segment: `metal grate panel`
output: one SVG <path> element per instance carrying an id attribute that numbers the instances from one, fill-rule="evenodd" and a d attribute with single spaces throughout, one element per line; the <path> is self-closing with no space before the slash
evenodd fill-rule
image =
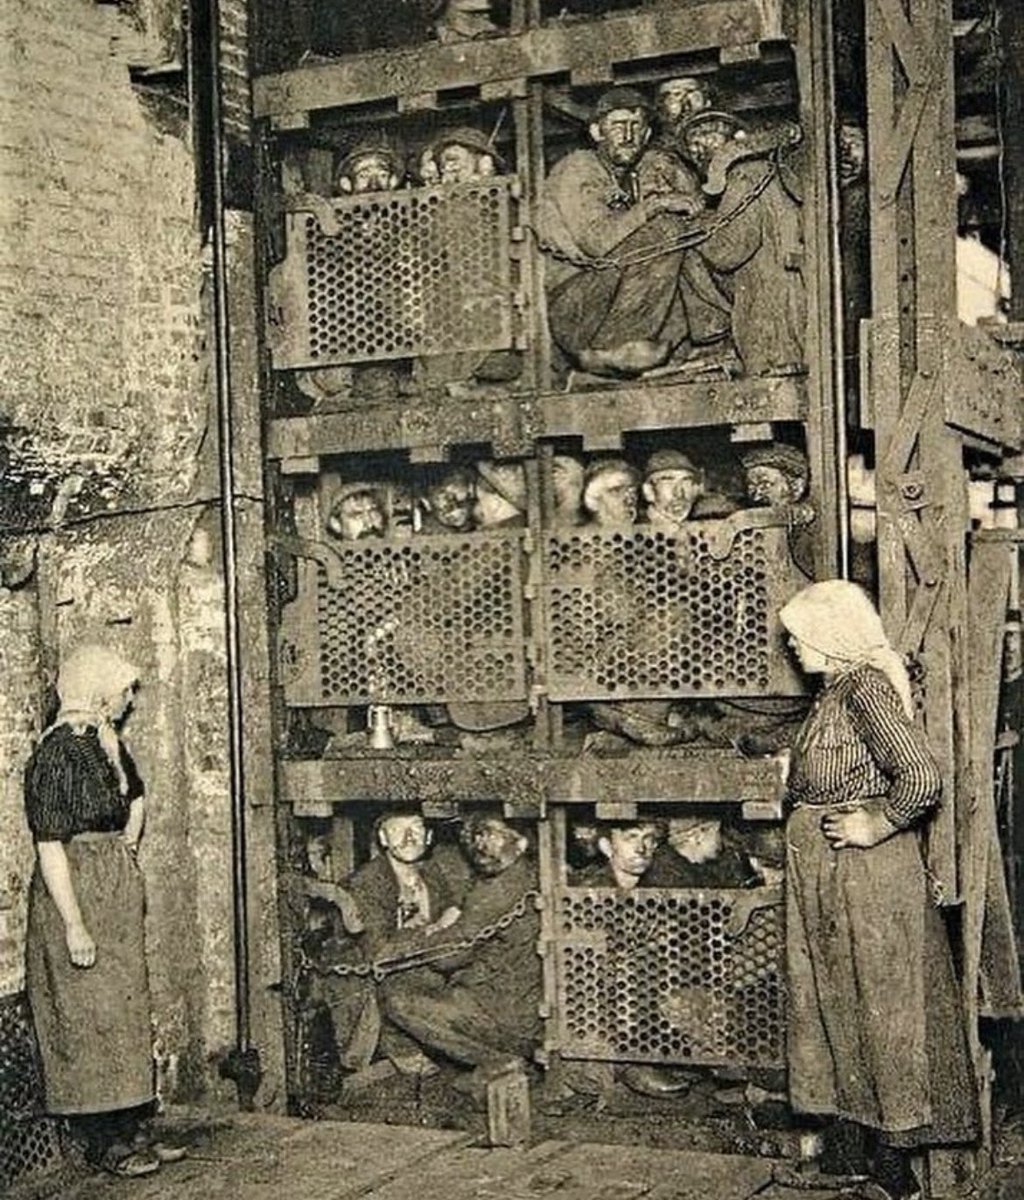
<path id="1" fill-rule="evenodd" d="M 474 350 L 504 349 L 513 346 L 513 290 L 511 278 L 510 197 L 514 181 L 505 177 L 482 183 L 356 196 L 328 201 L 309 197 L 310 211 L 292 212 L 287 218 L 287 258 L 272 272 L 269 340 L 277 369 L 375 361 Z"/>
<path id="2" fill-rule="evenodd" d="M 640 527 L 619 532 L 585 530 L 549 536 L 545 556 L 545 604 L 549 652 L 548 682 L 552 700 L 681 696 L 799 694 L 804 688 L 784 649 L 776 615 L 783 602 L 806 581 L 792 564 L 784 528 L 728 528 L 724 522 L 691 522 L 684 537 Z"/>
<path id="3" fill-rule="evenodd" d="M 574 888 L 556 894 L 556 974 L 559 1050 L 568 1057 L 676 1063 L 782 1066 L 784 1057 L 783 916 L 781 904 L 746 911 L 754 892 L 721 890 L 641 889 L 626 893 L 610 889 Z"/>
<path id="4" fill-rule="evenodd" d="M 371 537 L 339 548 L 331 560 L 300 573 L 298 600 L 282 616 L 286 700 L 295 705 L 341 705 L 521 699 L 526 696 L 521 533 L 440 535 L 397 541 Z"/>
<path id="5" fill-rule="evenodd" d="M 16 1180 L 28 1175 L 51 1171 L 61 1162 L 61 1148 L 56 1121 L 40 1115 L 43 1105 L 43 1087 L 29 1007 L 23 994 L 0 999 L 0 1189 L 11 1186 Z"/>

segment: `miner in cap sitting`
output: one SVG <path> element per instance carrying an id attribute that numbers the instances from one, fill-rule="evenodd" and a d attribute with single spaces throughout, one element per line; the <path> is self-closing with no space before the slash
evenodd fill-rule
<path id="1" fill-rule="evenodd" d="M 736 507 L 722 495 L 707 492 L 705 472 L 684 453 L 674 449 L 660 449 L 651 454 L 646 463 L 642 492 L 647 505 L 646 516 L 648 523 L 669 532 L 676 531 L 685 521 L 725 517 Z"/>
<path id="2" fill-rule="evenodd" d="M 788 527 L 788 543 L 791 556 L 796 566 L 809 578 L 813 579 L 815 573 L 814 550 L 814 507 L 804 502 L 809 484 L 809 464 L 806 455 L 798 448 L 784 443 L 775 442 L 755 445 L 744 453 L 741 460 L 747 496 L 755 507 L 793 508 L 793 516 Z"/>
<path id="3" fill-rule="evenodd" d="M 686 253 L 682 273 L 702 289 L 710 270 L 720 282 L 721 292 L 732 300 L 732 338 L 747 375 L 787 375 L 800 373 L 803 369 L 806 310 L 805 288 L 800 268 L 804 248 L 800 215 L 801 199 L 797 177 L 784 163 L 773 164 L 733 114 L 707 109 L 696 114 L 683 125 L 681 135 L 688 157 L 707 179 L 704 188 L 719 192 L 718 213 L 731 214 L 730 220 L 720 222 L 699 247 Z M 778 149 L 799 138 L 799 128 L 779 130 Z"/>
<path id="4" fill-rule="evenodd" d="M 592 616 L 597 641 L 611 654 L 619 652 L 624 644 L 632 646 L 644 637 L 649 615 L 642 584 L 633 567 L 617 556 L 607 556 L 598 570 L 594 590 L 595 604 Z M 582 503 L 594 526 L 607 529 L 619 529 L 635 525 L 638 513 L 640 475 L 630 463 L 618 457 L 599 457 L 590 462 L 585 470 Z M 586 707 L 595 725 L 600 729 L 646 745 L 669 745 L 680 739 L 667 724 L 671 704 L 666 701 L 620 701 L 592 701 Z"/>
<path id="5" fill-rule="evenodd" d="M 670 172 L 652 171 L 650 157 L 666 152 L 646 149 L 652 133 L 649 102 L 636 90 L 617 86 L 599 97 L 588 128 L 593 147 L 573 151 L 553 166 L 544 184 L 540 219 L 541 239 L 547 254 L 545 272 L 552 337 L 568 358 L 588 372 L 606 375 L 633 376 L 664 364 L 687 336 L 693 343 L 712 341 L 722 336 L 729 324 L 720 307 L 708 307 L 693 288 L 679 283 L 682 251 L 675 246 L 690 226 L 688 219 L 704 207 L 695 176 L 677 163 Z M 643 175 L 675 179 L 674 190 L 644 186 Z"/>
<path id="6" fill-rule="evenodd" d="M 455 951 L 434 964 L 434 969 L 394 975 L 384 987 L 385 1012 L 393 1023 L 417 1041 L 428 1053 L 474 1069 L 466 1081 L 467 1090 L 480 1095 L 491 1073 L 530 1056 L 542 1032 L 538 1013 L 543 994 L 541 962 L 536 949 L 541 925 L 532 899 L 537 887 L 537 871 L 526 836 L 495 814 L 475 813 L 468 815 L 460 832 L 460 845 L 473 870 L 473 879 L 462 897 L 461 917 L 449 930 Z"/>
<path id="7" fill-rule="evenodd" d="M 526 528 L 527 522 L 527 489 L 525 471 L 521 463 L 481 460 L 476 463 L 476 478 L 473 508 L 473 524 L 477 530 L 498 533 Z M 525 699 L 484 701 L 452 700 L 447 706 L 450 719 L 455 726 L 469 733 L 487 733 L 518 724 L 529 715 L 529 705 Z M 491 582 L 485 574 L 476 582 L 465 586 L 478 589 L 481 606 L 488 607 Z"/>
<path id="8" fill-rule="evenodd" d="M 391 191 L 398 188 L 404 175 L 404 155 L 392 137 L 382 131 L 359 140 L 339 161 L 335 172 L 334 189 L 336 195 L 357 195 L 372 192 Z"/>
<path id="9" fill-rule="evenodd" d="M 486 134 L 472 127 L 460 126 L 442 131 L 422 150 L 416 171 L 423 184 L 451 186 L 482 183 L 506 173 L 506 164 Z M 451 394 L 459 394 L 466 386 L 508 383 L 521 373 L 521 354 L 512 350 L 460 351 L 427 356 L 418 363 L 417 370 L 422 388 L 427 391 L 443 388 Z M 447 198 L 443 212 L 446 236 L 455 243 L 464 237 L 467 224 L 475 225 L 479 219 L 479 199 L 475 192 L 462 196 L 456 194 Z M 481 276 L 481 283 L 485 295 L 493 284 Z"/>
<path id="10" fill-rule="evenodd" d="M 446 131 L 432 141 L 430 150 L 438 171 L 440 182 L 447 184 L 477 182 L 504 173 L 504 163 L 485 134 L 479 130 L 469 127 L 457 127 Z"/>
<path id="11" fill-rule="evenodd" d="M 354 541 L 369 536 L 381 536 L 386 532 L 387 520 L 384 505 L 379 489 L 365 481 L 354 481 L 342 485 L 333 496 L 326 523 L 326 532 L 340 541 Z"/>

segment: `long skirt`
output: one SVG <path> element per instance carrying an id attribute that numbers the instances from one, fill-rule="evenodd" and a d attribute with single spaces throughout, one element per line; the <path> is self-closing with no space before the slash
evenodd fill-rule
<path id="1" fill-rule="evenodd" d="M 101 1113 L 148 1103 L 155 1098 L 149 992 L 144 946 L 144 883 L 133 856 L 119 835 L 87 834 L 75 838 L 65 845 L 72 882 L 86 928 L 96 944 L 95 964 L 87 969 L 72 964 L 66 944 L 64 924 L 37 865 L 30 889 L 27 946 L 27 987 L 41 1054 L 48 1112 L 59 1114 Z"/>
<path id="2" fill-rule="evenodd" d="M 789 1087 L 794 1109 L 807 1113 L 838 1116 L 881 1132 L 891 1144 L 908 1146 L 972 1141 L 978 1130 L 977 1099 L 947 933 L 940 914 L 931 901 L 917 833 L 905 830 L 873 848 L 832 850 L 819 826 L 825 808 L 806 806 L 791 814 L 787 828 L 787 958 L 790 1007 L 788 1026 Z"/>

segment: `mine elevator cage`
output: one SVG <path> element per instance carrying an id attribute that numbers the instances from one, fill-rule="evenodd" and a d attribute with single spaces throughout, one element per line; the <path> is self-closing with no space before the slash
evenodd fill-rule
<path id="1" fill-rule="evenodd" d="M 596 889 L 569 886 L 567 833 L 578 811 L 614 820 L 646 812 L 724 811 L 779 827 L 785 782 L 780 761 L 719 747 L 589 753 L 572 738 L 573 705 L 800 697 L 803 688 L 783 645 L 776 612 L 806 580 L 790 554 L 794 514 L 751 509 L 696 522 L 675 538 L 643 529 L 554 528 L 551 507 L 553 454 L 634 456 L 698 436 L 727 453 L 780 436 L 804 448 L 810 467 L 814 576 L 824 578 L 850 570 L 846 461 L 850 440 L 873 446 L 877 483 L 877 583 L 882 614 L 893 641 L 921 667 L 926 726 L 948 785 L 930 849 L 950 907 L 962 909 L 963 991 L 981 1093 L 988 1073 L 977 1018 L 1020 1009 L 1019 973 L 996 829 L 993 785 L 1003 636 L 1015 573 L 1015 540 L 970 528 L 966 473 L 977 456 L 997 467 L 1021 451 L 1021 371 L 1012 339 L 962 327 L 956 319 L 952 4 L 947 0 L 864 0 L 870 302 L 859 327 L 857 372 L 845 356 L 844 304 L 832 8 L 811 0 L 684 0 L 633 7 L 596 4 L 567 22 L 530 0 L 508 6 L 506 27 L 479 41 L 396 46 L 263 57 L 252 86 L 257 120 L 268 481 L 282 870 L 301 874 L 301 824 L 329 829 L 336 879 L 365 856 L 356 814 L 410 804 L 439 819 L 486 802 L 530 826 L 537 846 L 545 988 L 542 1062 L 563 1058 L 777 1067 L 784 1065 L 785 989 L 781 895 L 777 890 Z M 549 330 L 540 212 L 544 178 L 561 154 L 586 142 L 586 113 L 602 90 L 617 83 L 651 91 L 659 81 L 695 74 L 759 128 L 796 124 L 802 136 L 790 162 L 800 181 L 801 273 L 807 313 L 799 371 L 759 375 L 680 373 L 607 382 L 564 377 Z M 435 468 L 483 458 L 524 464 L 526 527 L 420 537 L 403 530 L 341 543 L 324 536 L 332 499 L 345 479 L 374 478 L 394 515 Z M 419 147 L 433 130 L 470 123 L 490 138 L 504 170 L 488 181 L 331 196 L 331 161 L 369 133 L 384 131 Z M 462 753 L 434 743 L 379 749 L 355 734 L 350 714 L 364 707 L 518 705 L 530 724 L 526 740 L 490 750 L 484 738 Z M 282 906 L 284 995 L 302 995 L 301 906 Z M 292 1094 L 309 1085 L 300 1002 L 287 1013 Z M 650 619 L 628 620 L 606 610 L 622 578 L 641 582 Z M 515 366 L 501 387 L 464 387 L 466 366 L 492 354 Z M 360 392 L 351 382 L 398 363 L 383 393 Z M 263 14 L 265 47 L 281 18 Z M 623 949 L 630 938 L 650 947 L 646 958 Z"/>

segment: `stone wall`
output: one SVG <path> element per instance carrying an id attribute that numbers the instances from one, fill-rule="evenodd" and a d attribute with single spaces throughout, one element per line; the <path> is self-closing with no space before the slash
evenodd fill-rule
<path id="1" fill-rule="evenodd" d="M 21 771 L 42 711 L 44 689 L 64 649 L 85 638 L 110 641 L 139 666 L 144 685 L 127 733 L 149 790 L 149 822 L 140 857 L 149 899 L 147 931 L 162 1095 L 175 1101 L 234 1089 L 218 1081 L 212 1062 L 234 1039 L 230 836 L 223 596 L 217 536 L 216 450 L 194 170 L 187 117 L 157 120 L 129 79 L 128 65 L 157 61 L 170 36 L 161 25 L 157 36 L 114 6 L 83 0 L 3 0 L 0 137 L 0 413 L 20 429 L 13 468 L 37 491 L 73 481 L 65 523 L 41 533 L 35 583 L 0 596 L 0 996 L 21 989 L 25 893 L 33 859 L 21 812 Z M 254 389 L 243 410 L 246 442 L 259 448 Z M 249 526 L 260 531 L 258 470 L 248 478 Z M 253 658 L 258 679 L 266 679 L 265 646 L 257 641 Z"/>

